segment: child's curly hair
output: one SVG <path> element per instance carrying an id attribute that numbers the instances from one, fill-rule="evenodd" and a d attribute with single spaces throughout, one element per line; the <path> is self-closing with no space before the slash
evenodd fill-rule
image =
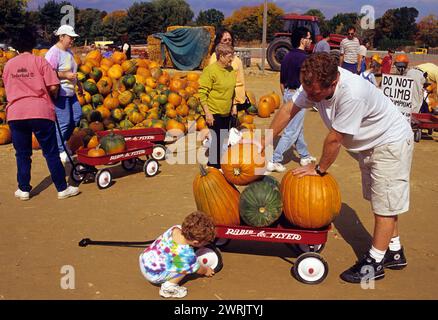
<path id="1" fill-rule="evenodd" d="M 190 241 L 207 242 L 213 242 L 216 236 L 214 223 L 210 216 L 200 211 L 195 211 L 188 215 L 184 220 L 182 224 L 182 234 L 186 239 Z"/>

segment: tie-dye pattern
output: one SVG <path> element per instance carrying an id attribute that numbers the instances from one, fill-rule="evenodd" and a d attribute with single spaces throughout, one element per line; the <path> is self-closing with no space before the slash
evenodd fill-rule
<path id="1" fill-rule="evenodd" d="M 159 283 L 187 274 L 195 273 L 200 267 L 193 248 L 189 245 L 180 245 L 175 242 L 172 237 L 172 231 L 176 228 L 181 228 L 181 225 L 176 225 L 167 230 L 164 234 L 157 238 L 140 256 L 140 266 L 145 277 L 150 281 L 154 283 Z"/>

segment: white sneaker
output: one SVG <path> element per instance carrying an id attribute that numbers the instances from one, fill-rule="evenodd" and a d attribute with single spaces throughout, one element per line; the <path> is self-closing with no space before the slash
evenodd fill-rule
<path id="1" fill-rule="evenodd" d="M 161 297 L 168 298 L 182 298 L 186 296 L 187 294 L 187 288 L 177 285 L 179 284 L 174 284 L 166 281 L 162 284 L 159 292 Z"/>
<path id="2" fill-rule="evenodd" d="M 68 157 L 67 152 L 64 151 L 59 154 L 59 155 L 62 163 L 66 163 L 68 159 Z"/>
<path id="3" fill-rule="evenodd" d="M 30 194 L 31 193 L 22 191 L 19 189 L 17 189 L 14 195 L 15 195 L 15 197 L 20 199 L 21 200 L 29 200 L 30 196 Z"/>
<path id="4" fill-rule="evenodd" d="M 284 172 L 286 169 L 287 168 L 280 163 L 277 163 L 269 161 L 267 165 L 267 170 L 269 171 Z"/>
<path id="5" fill-rule="evenodd" d="M 66 198 L 78 195 L 80 192 L 78 187 L 68 186 L 64 191 L 58 192 L 58 199 L 66 199 Z"/>
<path id="6" fill-rule="evenodd" d="M 309 157 L 301 158 L 300 160 L 300 164 L 301 166 L 305 166 L 310 164 L 316 162 L 316 158 L 312 156 L 307 156 Z"/>

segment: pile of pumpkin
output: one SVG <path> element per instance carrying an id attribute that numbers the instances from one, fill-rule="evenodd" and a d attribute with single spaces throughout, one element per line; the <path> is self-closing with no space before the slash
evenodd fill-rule
<path id="1" fill-rule="evenodd" d="M 242 220 L 246 225 L 257 227 L 270 227 L 278 221 L 283 212 L 286 219 L 293 225 L 308 229 L 317 229 L 329 225 L 340 212 L 341 204 L 340 191 L 334 178 L 329 173 L 322 177 L 318 176 L 306 176 L 302 178 L 298 178 L 289 171 L 283 176 L 281 184 L 274 178 L 270 176 L 264 176 L 265 161 L 263 152 L 260 153 L 256 144 L 251 142 L 237 144 L 230 147 L 223 157 L 221 165 L 222 172 L 216 168 L 210 167 L 205 168 L 201 166 L 200 173 L 195 178 L 193 184 L 193 191 L 197 209 L 210 215 L 214 221 L 216 225 L 240 225 Z M 236 186 L 246 186 L 240 194 Z"/>

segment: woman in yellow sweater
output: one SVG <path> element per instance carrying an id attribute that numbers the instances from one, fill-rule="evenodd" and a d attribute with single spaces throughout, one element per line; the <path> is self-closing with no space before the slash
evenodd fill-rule
<path id="1" fill-rule="evenodd" d="M 231 65 L 236 72 L 236 77 L 235 96 L 233 102 L 237 106 L 238 110 L 240 110 L 239 106 L 244 104 L 246 100 L 244 73 L 243 65 L 241 59 L 236 55 L 234 55 Z M 218 44 L 226 44 L 231 45 L 234 49 L 234 38 L 232 34 L 229 30 L 225 29 L 220 29 L 216 34 L 209 63 L 209 64 L 213 64 L 217 61 L 217 57 L 215 53 L 215 49 Z"/>
<path id="2" fill-rule="evenodd" d="M 200 85 L 199 90 L 200 101 L 205 113 L 206 121 L 210 129 L 211 141 L 209 151 L 208 165 L 213 167 L 220 168 L 220 158 L 222 154 L 222 147 L 228 136 L 229 126 L 232 115 L 237 115 L 237 107 L 233 103 L 236 80 L 236 71 L 232 68 L 231 64 L 234 57 L 234 50 L 232 46 L 224 44 L 220 44 L 216 46 L 215 54 L 218 58 L 216 62 L 204 68 L 199 80 Z"/>

